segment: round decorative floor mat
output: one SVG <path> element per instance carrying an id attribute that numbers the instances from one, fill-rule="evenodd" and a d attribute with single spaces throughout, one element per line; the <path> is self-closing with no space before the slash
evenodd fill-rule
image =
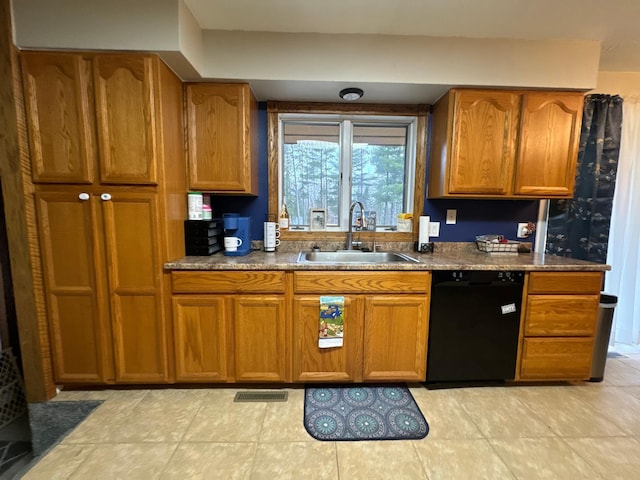
<path id="1" fill-rule="evenodd" d="M 368 440 L 400 440 L 420 439 L 426 437 L 430 429 L 427 422 L 407 387 L 390 385 L 382 386 L 337 386 L 309 387 L 305 388 L 304 421 L 305 428 L 310 435 L 318 440 L 335 441 Z"/>

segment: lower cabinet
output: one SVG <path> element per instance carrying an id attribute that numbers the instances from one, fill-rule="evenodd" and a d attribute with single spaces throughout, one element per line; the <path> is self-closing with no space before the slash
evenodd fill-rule
<path id="1" fill-rule="evenodd" d="M 348 382 L 371 381 L 425 381 L 427 353 L 430 272 L 333 272 L 329 277 L 321 272 L 295 272 L 294 277 L 293 326 L 293 381 L 341 381 Z M 343 295 L 345 300 L 343 346 L 330 348 L 319 348 L 319 321 L 320 295 Z"/>
<path id="2" fill-rule="evenodd" d="M 287 381 L 286 366 L 289 348 L 287 344 L 285 303 L 284 295 L 240 295 L 229 298 L 232 304 L 233 318 L 235 369 L 235 380 L 239 382 L 267 381 L 282 382 Z"/>
<path id="3" fill-rule="evenodd" d="M 319 296 L 295 296 L 293 303 L 293 336 L 294 340 L 293 349 L 293 375 L 295 381 L 309 382 L 316 381 L 332 381 L 357 382 L 362 380 L 362 351 L 363 337 L 362 299 L 355 296 L 345 296 L 344 311 L 344 322 L 343 347 L 325 348 L 319 348 L 319 315 L 320 303 Z"/>
<path id="4" fill-rule="evenodd" d="M 519 380 L 576 380 L 589 379 L 602 279 L 602 272 L 531 272 L 528 277 L 520 358 Z"/>
<path id="5" fill-rule="evenodd" d="M 288 378 L 289 349 L 288 320 L 284 291 L 284 272 L 172 272 L 174 345 L 177 382 L 287 382 Z"/>
<path id="6" fill-rule="evenodd" d="M 44 277 L 56 381 L 60 383 L 165 383 L 169 381 L 165 316 L 159 244 L 154 240 L 160 230 L 158 194 L 113 187 L 108 195 L 90 187 L 39 187 L 36 191 L 36 200 Z"/>
<path id="7" fill-rule="evenodd" d="M 176 382 L 275 382 L 352 382 L 425 381 L 429 325 L 430 272 L 370 272 L 334 271 L 330 273 L 311 271 L 175 271 L 171 273 Z M 589 378 L 602 277 L 602 272 L 530 272 L 526 281 L 516 381 L 579 380 Z M 344 330 L 342 346 L 321 349 L 319 344 L 320 298 L 325 295 L 344 297 Z M 89 329 L 86 334 L 89 340 L 94 339 Z"/>
<path id="8" fill-rule="evenodd" d="M 523 344 L 523 358 L 519 378 L 531 380 L 580 379 L 585 379 L 589 377 L 593 344 L 593 337 L 587 337 L 547 338 L 525 337 Z"/>
<path id="9" fill-rule="evenodd" d="M 308 382 L 338 381 L 349 382 L 374 381 L 421 381 L 425 380 L 430 276 L 429 272 L 333 272 L 329 278 L 324 272 L 207 272 L 186 271 L 172 273 L 174 340 L 176 380 L 182 382 Z M 319 348 L 320 295 L 344 295 L 344 343 L 341 347 Z M 293 297 L 285 294 L 286 274 L 293 278 Z"/>
<path id="10" fill-rule="evenodd" d="M 424 381 L 426 377 L 426 358 L 428 331 L 428 318 L 429 306 L 428 295 L 386 295 L 367 297 L 365 301 L 363 356 L 363 380 L 393 380 Z"/>
<path id="11" fill-rule="evenodd" d="M 173 296 L 173 314 L 176 381 L 189 381 L 224 382 L 229 379 L 230 352 L 226 345 L 231 345 L 231 333 L 224 298 L 211 295 Z"/>

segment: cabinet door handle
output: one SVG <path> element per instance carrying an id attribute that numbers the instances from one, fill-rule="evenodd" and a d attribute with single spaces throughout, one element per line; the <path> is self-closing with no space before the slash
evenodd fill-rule
<path id="1" fill-rule="evenodd" d="M 111 194 L 107 193 L 103 193 L 102 195 L 101 193 L 101 198 L 103 201 L 107 201 L 111 200 L 112 197 Z"/>
<path id="2" fill-rule="evenodd" d="M 90 199 L 90 195 L 88 193 L 84 192 L 83 192 L 79 194 L 79 199 L 82 201 L 86 201 Z"/>

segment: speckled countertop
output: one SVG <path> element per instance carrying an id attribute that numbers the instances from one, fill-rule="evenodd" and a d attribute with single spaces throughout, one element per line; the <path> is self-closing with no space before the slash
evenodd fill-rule
<path id="1" fill-rule="evenodd" d="M 384 270 L 508 270 L 537 271 L 601 271 L 610 270 L 610 266 L 596 263 L 549 255 L 533 253 L 503 254 L 491 254 L 478 251 L 474 243 L 435 243 L 434 253 L 421 254 L 411 251 L 410 245 L 395 244 L 382 246 L 381 251 L 403 252 L 418 260 L 418 262 L 374 264 L 362 263 L 355 264 L 343 263 L 324 264 L 318 263 L 297 263 L 299 250 L 310 250 L 310 245 L 291 244 L 275 253 L 266 253 L 259 248 L 244 256 L 226 256 L 221 252 L 208 256 L 196 256 L 184 257 L 164 264 L 165 270 L 356 270 L 361 271 Z M 325 250 L 335 250 L 331 245 Z"/>

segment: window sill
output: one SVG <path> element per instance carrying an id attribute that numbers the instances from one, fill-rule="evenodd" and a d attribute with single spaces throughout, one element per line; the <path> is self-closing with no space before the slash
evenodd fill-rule
<path id="1" fill-rule="evenodd" d="M 347 232 L 316 231 L 302 230 L 287 230 L 281 232 L 280 240 L 287 240 L 309 241 L 313 240 L 346 241 Z M 413 232 L 375 231 L 375 240 L 378 242 L 410 242 L 414 240 Z M 354 240 L 360 240 L 366 242 L 374 241 L 374 232 L 366 231 L 355 231 L 353 234 Z"/>

